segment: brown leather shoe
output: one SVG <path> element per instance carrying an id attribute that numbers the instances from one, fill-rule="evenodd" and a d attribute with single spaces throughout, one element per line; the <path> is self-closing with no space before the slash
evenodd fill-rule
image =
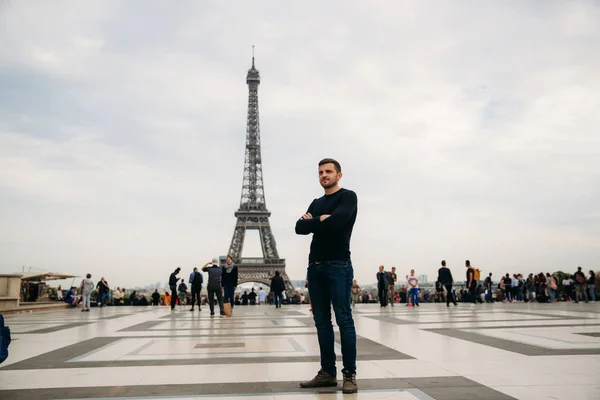
<path id="1" fill-rule="evenodd" d="M 358 389 L 356 379 L 356 373 L 350 373 L 344 372 L 343 375 L 343 384 L 342 391 L 345 395 L 346 394 L 356 393 Z"/>
<path id="2" fill-rule="evenodd" d="M 312 380 L 300 383 L 300 388 L 310 388 L 329 387 L 333 387 L 338 385 L 337 378 L 329 374 L 322 370 L 320 370 L 317 374 Z"/>

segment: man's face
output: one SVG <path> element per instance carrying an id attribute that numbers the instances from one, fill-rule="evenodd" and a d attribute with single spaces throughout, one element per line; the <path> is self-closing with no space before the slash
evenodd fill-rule
<path id="1" fill-rule="evenodd" d="M 324 189 L 328 189 L 333 187 L 337 185 L 342 176 L 342 172 L 336 172 L 335 166 L 333 163 L 330 163 L 319 166 L 319 180 L 321 185 Z"/>
<path id="2" fill-rule="evenodd" d="M 396 269 L 395 267 L 392 267 L 391 271 L 394 273 L 395 273 Z"/>
<path id="3" fill-rule="evenodd" d="M 384 270 L 384 266 L 380 266 L 379 269 L 380 272 L 383 272 Z"/>
<path id="4" fill-rule="evenodd" d="M 412 270 L 410 271 L 411 275 L 414 275 L 414 270 Z"/>

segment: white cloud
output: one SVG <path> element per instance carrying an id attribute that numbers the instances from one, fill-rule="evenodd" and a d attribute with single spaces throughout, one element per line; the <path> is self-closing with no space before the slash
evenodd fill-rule
<path id="1" fill-rule="evenodd" d="M 360 210 L 352 246 L 358 280 L 372 281 L 379 263 L 433 274 L 443 257 L 459 270 L 464 258 L 491 272 L 573 269 L 577 265 L 593 267 L 600 250 L 600 223 L 596 205 L 600 200 L 600 138 L 597 134 L 600 85 L 599 27 L 600 9 L 596 2 L 436 4 L 416 2 L 325 3 L 180 3 L 176 5 L 149 2 L 144 9 L 119 2 L 10 3 L 0 13 L 0 81 L 5 89 L 0 96 L 0 271 L 11 271 L 28 264 L 44 269 L 112 276 L 111 282 L 128 286 L 164 280 L 174 264 L 187 268 L 228 250 L 241 188 L 247 96 L 245 76 L 253 43 L 263 82 L 259 90 L 266 195 L 280 254 L 286 258 L 292 278 L 303 279 L 309 239 L 293 234 L 294 221 L 319 193 L 315 163 L 325 155 L 339 158 L 345 170 L 344 184 L 359 194 Z"/>

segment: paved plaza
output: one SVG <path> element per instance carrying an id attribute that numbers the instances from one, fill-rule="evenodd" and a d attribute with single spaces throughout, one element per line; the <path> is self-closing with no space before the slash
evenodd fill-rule
<path id="1" fill-rule="evenodd" d="M 193 312 L 184 307 L 174 314 L 166 307 L 109 307 L 82 314 L 78 309 L 6 316 L 6 321 L 13 333 L 9 359 L 0 366 L 0 400 L 83 399 L 205 399 L 276 400 L 343 399 L 487 399 L 600 399 L 600 304 L 560 304 L 485 304 L 474 307 L 464 304 L 447 309 L 445 304 L 426 304 L 414 309 L 398 305 L 384 309 L 375 304 L 358 305 L 355 316 L 358 339 L 358 395 L 343 395 L 340 389 L 305 390 L 298 388 L 299 381 L 312 378 L 319 368 L 319 348 L 309 306 L 286 306 L 280 309 L 269 306 L 237 306 L 231 319 L 210 318 L 208 308 Z"/>

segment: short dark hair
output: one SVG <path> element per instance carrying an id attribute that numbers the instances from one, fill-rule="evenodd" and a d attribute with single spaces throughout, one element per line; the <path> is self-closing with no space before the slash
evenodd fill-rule
<path id="1" fill-rule="evenodd" d="M 466 266 L 470 266 L 470 261 L 468 260 L 465 261 Z"/>
<path id="2" fill-rule="evenodd" d="M 442 266 L 446 266 L 446 261 L 444 260 L 442 260 L 441 263 Z"/>
<path id="3" fill-rule="evenodd" d="M 331 163 L 334 164 L 337 173 L 338 173 L 342 171 L 340 163 L 336 160 L 332 158 L 325 158 L 320 161 L 318 165 L 320 166 Z"/>
<path id="4" fill-rule="evenodd" d="M 275 271 L 275 275 L 278 276 L 280 275 L 279 271 Z"/>
<path id="5" fill-rule="evenodd" d="M 88 273 L 86 276 L 87 279 L 88 277 L 88 279 L 92 277 L 92 275 Z"/>

